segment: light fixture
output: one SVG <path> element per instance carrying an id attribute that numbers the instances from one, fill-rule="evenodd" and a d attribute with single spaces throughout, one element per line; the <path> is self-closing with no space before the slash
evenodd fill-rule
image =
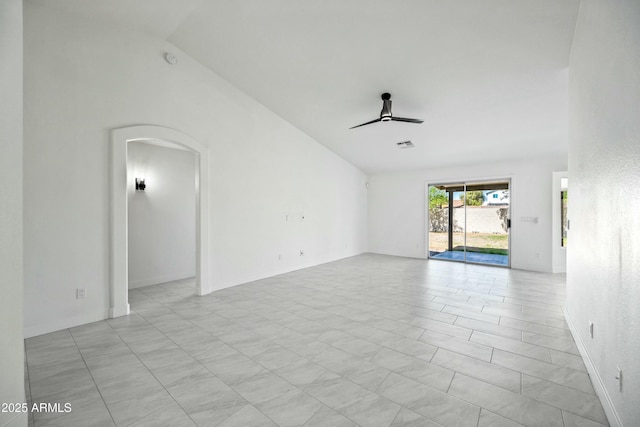
<path id="1" fill-rule="evenodd" d="M 135 178 L 135 189 L 140 191 L 144 191 L 146 187 L 145 180 L 146 179 Z"/>

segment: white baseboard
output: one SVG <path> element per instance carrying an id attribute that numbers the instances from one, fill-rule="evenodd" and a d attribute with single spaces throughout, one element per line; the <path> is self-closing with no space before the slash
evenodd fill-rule
<path id="1" fill-rule="evenodd" d="M 211 290 L 212 292 L 248 283 L 259 280 L 273 277 L 308 268 L 348 258 L 366 253 L 366 251 L 346 254 L 341 254 L 336 256 L 318 257 L 311 258 L 303 263 L 301 263 L 264 272 L 246 275 L 239 277 L 232 281 L 226 281 L 221 283 Z M 205 295 L 206 293 L 200 294 Z"/>
<path id="2" fill-rule="evenodd" d="M 58 321 L 37 325 L 25 326 L 24 331 L 24 335 L 25 339 L 73 327 L 95 322 L 107 319 L 109 314 L 108 309 L 107 309 L 100 313 L 93 313 L 75 317 L 62 319 Z"/>
<path id="3" fill-rule="evenodd" d="M 150 278 L 134 280 L 129 280 L 128 285 L 129 289 L 133 289 L 158 284 L 190 278 L 195 276 L 195 271 L 191 272 L 188 272 L 169 275 L 159 276 Z"/>
<path id="4" fill-rule="evenodd" d="M 130 304 L 126 304 L 118 307 L 110 307 L 109 312 L 109 318 L 114 318 L 129 315 L 130 313 Z"/>
<path id="5" fill-rule="evenodd" d="M 563 307 L 564 315 L 566 320 L 591 379 L 597 396 L 599 397 L 608 420 L 611 427 L 623 427 L 622 422 L 604 385 L 604 383 L 595 365 L 592 360 L 588 351 L 579 333 L 578 333 L 574 323 L 567 310 L 566 307 Z"/>

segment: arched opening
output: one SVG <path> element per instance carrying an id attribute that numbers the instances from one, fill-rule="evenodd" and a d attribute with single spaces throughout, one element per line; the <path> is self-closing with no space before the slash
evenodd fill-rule
<path id="1" fill-rule="evenodd" d="M 189 136 L 176 130 L 160 126 L 143 125 L 112 129 L 111 139 L 111 285 L 109 316 L 113 318 L 129 314 L 128 291 L 128 231 L 127 222 L 128 216 L 127 183 L 129 183 L 127 165 L 127 144 L 132 141 L 164 141 L 181 146 L 193 152 L 196 157 L 196 172 L 195 176 L 196 196 L 196 267 L 195 295 L 203 295 L 211 292 L 209 265 L 209 161 L 207 148 Z"/>

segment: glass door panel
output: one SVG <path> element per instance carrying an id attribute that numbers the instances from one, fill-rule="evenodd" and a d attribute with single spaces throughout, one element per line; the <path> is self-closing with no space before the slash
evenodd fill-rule
<path id="1" fill-rule="evenodd" d="M 448 209 L 449 199 L 449 195 L 442 186 L 434 185 L 428 185 L 427 205 L 428 215 L 428 257 L 434 257 L 447 251 L 448 247 L 449 207 Z"/>
<path id="2" fill-rule="evenodd" d="M 464 261 L 466 260 L 466 238 L 467 220 L 464 205 L 464 190 L 453 192 L 453 198 L 454 202 L 453 215 L 452 242 L 451 250 L 453 251 L 453 259 Z"/>
<path id="3" fill-rule="evenodd" d="M 467 183 L 465 197 L 464 195 L 466 214 L 466 249 L 468 262 L 509 266 L 509 218 L 510 194 L 508 181 L 500 181 L 498 182 L 479 182 Z"/>
<path id="4" fill-rule="evenodd" d="M 428 185 L 428 224 L 429 258 L 451 260 L 505 266 L 509 266 L 510 190 L 510 180 L 499 181 L 437 184 Z"/>
<path id="5" fill-rule="evenodd" d="M 464 183 L 454 183 L 452 184 L 436 184 L 428 186 L 428 239 L 429 257 L 441 259 L 464 261 L 464 232 L 465 224 L 463 202 L 459 199 L 464 193 Z"/>

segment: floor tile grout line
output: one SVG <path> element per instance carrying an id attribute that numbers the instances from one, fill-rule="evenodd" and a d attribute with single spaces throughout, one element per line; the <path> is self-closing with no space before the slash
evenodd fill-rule
<path id="1" fill-rule="evenodd" d="M 242 325 L 240 325 L 233 321 L 233 319 L 228 319 L 228 318 L 226 319 L 232 322 L 245 329 L 247 328 Z M 390 348 L 393 350 L 398 351 L 394 349 L 393 348 L 382 345 L 381 344 L 373 343 L 374 344 L 378 345 L 383 347 Z M 291 329 L 286 326 L 282 325 L 280 326 L 282 326 L 293 331 L 294 332 L 298 333 L 300 332 Z M 273 341 L 268 338 L 264 338 L 270 341 L 275 343 L 276 345 L 281 346 L 281 345 L 276 342 Z M 408 354 L 407 354 L 408 356 L 415 357 L 415 356 Z M 190 321 L 194 319 L 188 320 L 190 319 L 184 319 L 188 321 Z M 246 356 L 253 360 L 252 358 L 246 355 L 244 356 Z M 199 327 L 200 326 L 193 324 L 197 327 Z M 313 363 L 316 363 L 311 360 L 309 360 Z M 255 361 L 253 362 L 255 362 L 259 364 L 259 362 Z M 423 331 L 420 336 L 425 332 Z M 242 353 L 240 350 L 236 349 L 236 350 L 241 352 Z M 343 351 L 345 350 L 342 350 L 338 348 L 339 350 Z M 210 332 L 206 331 L 204 331 L 208 333 Z M 386 331 L 392 333 L 394 332 Z M 401 352 L 401 353 L 406 354 L 406 353 Z M 181 317 L 178 313 L 175 314 L 177 314 Z M 372 342 L 370 341 L 366 340 L 369 342 Z M 257 333 L 260 335 L 262 334 Z M 220 316 L 223 317 L 225 316 Z M 360 323 L 362 322 L 357 322 Z M 264 337 L 263 334 L 262 336 Z M 405 338 L 407 337 L 402 337 Z M 336 348 L 338 347 L 333 347 Z M 342 317 L 341 315 L 340 317 Z M 192 321 L 191 323 L 193 323 Z M 344 332 L 343 330 L 342 332 Z M 356 338 L 358 338 L 357 336 Z M 230 345 L 229 343 L 228 345 Z M 235 347 L 234 348 L 235 350 Z"/>
<path id="2" fill-rule="evenodd" d="M 431 309 L 420 306 L 416 306 L 427 310 L 431 310 Z M 407 304 L 400 302 L 400 304 L 413 306 L 415 305 Z M 443 308 L 444 310 L 444 304 L 441 310 L 436 311 L 438 312 L 442 312 L 442 310 Z M 292 300 L 289 301 L 297 302 L 298 301 Z M 396 320 L 394 319 L 389 319 L 392 320 Z M 434 319 L 430 319 L 428 320 L 432 320 Z M 381 305 L 382 303 L 384 307 L 384 305 L 382 302 Z M 268 290 L 267 293 L 269 293 Z M 373 305 L 375 305 L 374 303 Z"/>
<path id="3" fill-rule="evenodd" d="M 325 407 L 329 408 L 328 406 L 321 402 L 319 402 L 323 405 L 315 411 L 302 425 L 301 427 L 303 427 L 307 425 L 310 420 L 314 417 Z"/>
<path id="4" fill-rule="evenodd" d="M 396 373 L 394 371 L 390 370 L 389 369 L 389 373 L 385 376 L 384 380 L 380 382 L 380 383 L 376 388 L 373 392 L 381 396 L 378 392 L 378 391 L 383 384 L 385 383 L 392 373 Z"/>
<path id="5" fill-rule="evenodd" d="M 241 394 L 237 392 L 233 385 L 229 384 L 221 379 L 213 372 L 201 362 L 194 356 L 184 349 L 181 345 L 176 342 L 169 336 L 164 332 L 151 323 L 141 315 L 139 313 L 137 314 L 141 317 L 149 324 L 161 333 L 181 350 L 190 358 L 213 376 L 224 384 L 231 389 L 243 400 L 248 404 L 249 404 L 261 412 L 255 405 L 245 399 Z M 175 398 L 166 388 L 155 376 L 142 360 L 140 360 L 143 364 L 163 387 L 167 392 L 176 402 L 196 425 L 198 425 L 193 419 L 190 414 Z M 193 324 L 194 327 L 203 331 L 211 335 L 209 332 L 203 330 L 199 327 L 183 317 L 180 314 L 176 313 L 179 316 L 184 320 L 188 321 Z M 225 420 L 233 415 L 234 414 L 230 414 Z M 225 343 L 225 345 L 228 345 L 233 348 L 230 344 Z M 235 347 L 234 350 L 239 351 Z M 224 423 L 224 420 L 220 421 Z M 137 354 L 135 355 L 139 358 Z"/>
<path id="6" fill-rule="evenodd" d="M 500 351 L 510 353 L 522 357 L 534 360 L 535 361 L 551 365 L 560 368 L 568 369 L 583 374 L 588 375 L 588 372 L 572 368 L 568 366 L 556 364 L 556 363 L 546 361 L 515 352 L 497 347 L 493 347 L 494 349 L 496 348 Z M 554 350 L 554 351 L 578 358 L 582 358 L 579 356 L 571 353 L 561 352 L 563 351 Z M 542 349 L 549 349 L 544 347 L 539 347 Z M 527 342 L 523 344 L 528 344 Z"/>
<path id="7" fill-rule="evenodd" d="M 67 329 L 72 339 L 83 362 L 93 382 L 97 392 L 98 392 L 107 411 L 110 417 L 113 422 L 114 426 L 118 426 L 113 416 L 109 407 L 106 402 L 102 393 L 96 382 L 91 370 L 86 362 L 85 358 L 80 349 L 77 343 L 76 339 L 73 335 L 71 328 Z"/>
<path id="8" fill-rule="evenodd" d="M 488 332 L 473 330 L 474 333 L 484 334 L 485 335 L 489 335 L 496 338 L 510 340 L 516 343 L 525 344 L 531 346 L 537 347 L 541 350 L 550 350 L 572 356 L 577 357 L 582 357 L 578 354 L 572 353 L 560 350 L 550 347 L 543 345 L 533 343 L 524 341 L 518 341 L 514 339 L 507 337 L 495 334 Z M 474 342 L 476 341 L 471 341 L 471 336 L 469 341 Z M 555 337 L 550 337 L 553 338 Z"/>
<path id="9" fill-rule="evenodd" d="M 24 340 L 23 343 L 24 359 L 26 380 L 29 386 L 29 397 L 25 396 L 27 399 L 27 405 L 29 406 L 33 404 L 33 400 L 30 374 L 29 363 L 27 355 L 27 349 L 26 340 Z M 34 427 L 35 427 L 36 423 L 30 408 L 28 408 L 28 420 L 30 419 Z"/>
<path id="10" fill-rule="evenodd" d="M 282 310 L 290 315 L 297 316 L 306 321 L 312 322 L 322 326 L 327 330 L 334 330 L 349 334 L 351 332 L 346 328 L 337 328 L 338 324 L 325 324 L 324 322 L 328 319 L 334 319 L 338 317 L 346 319 L 351 323 L 356 324 L 361 324 L 366 327 L 368 320 L 365 319 L 367 313 L 372 313 L 373 308 L 372 307 L 379 306 L 380 302 L 385 295 L 392 295 L 388 293 L 376 293 L 376 297 L 372 304 L 363 307 L 363 311 L 358 311 L 363 315 L 357 316 L 352 316 L 351 318 L 347 318 L 334 311 L 334 312 L 327 310 L 328 307 L 339 306 L 332 301 L 331 295 L 333 294 L 335 299 L 340 297 L 340 295 L 345 295 L 350 300 L 349 303 L 355 302 L 357 298 L 357 294 L 360 293 L 363 288 L 361 283 L 345 292 L 333 292 L 338 290 L 338 286 L 334 285 L 326 286 L 324 284 L 320 284 L 325 295 L 324 297 L 327 305 L 304 305 L 311 310 L 318 311 L 323 311 L 328 314 L 328 317 L 304 316 L 304 311 L 293 309 L 291 309 L 285 305 L 280 309 Z M 419 291 L 420 287 L 412 284 L 409 289 L 412 292 L 403 292 L 400 298 L 392 299 L 394 306 L 392 311 L 390 311 L 388 315 L 385 311 L 385 316 L 393 321 L 404 324 L 411 327 L 417 327 L 408 320 L 416 317 L 411 317 L 393 318 L 393 312 L 396 311 L 400 314 L 403 312 L 400 306 L 417 307 L 419 311 L 423 308 L 426 310 L 432 310 L 418 305 L 406 304 L 407 298 L 411 295 L 423 295 L 425 294 Z M 248 312 L 251 310 L 245 305 L 239 304 L 241 295 L 246 295 L 250 292 L 247 291 L 235 296 L 231 292 L 227 295 L 219 300 L 220 304 L 228 306 L 232 314 L 234 310 L 240 312 Z M 289 285 L 285 284 L 280 284 L 270 293 L 264 292 L 276 298 L 285 299 L 293 304 L 291 307 L 292 308 L 296 305 L 300 305 L 304 304 L 304 299 L 309 300 L 309 298 L 288 299 L 287 297 L 291 295 Z M 288 347 L 273 341 L 265 335 L 254 330 L 248 325 L 246 321 L 242 321 L 242 317 L 235 316 L 228 317 L 220 316 L 224 319 L 243 329 L 260 335 L 265 341 L 273 342 L 280 347 L 288 349 Z M 541 320 L 532 322 L 530 321 L 518 319 L 513 319 L 524 323 L 522 328 L 514 328 L 516 329 L 520 329 L 520 341 L 514 338 L 514 342 L 524 342 L 524 333 L 529 331 L 524 329 L 527 322 L 532 325 L 537 325 L 560 330 L 564 330 L 561 325 L 551 321 L 551 325 L 548 325 Z M 397 336 L 398 340 L 405 339 L 419 341 L 420 337 L 422 337 L 428 329 L 418 327 L 416 328 L 421 329 L 419 337 L 414 338 L 406 334 L 398 333 L 399 330 L 388 328 L 390 329 L 384 329 L 375 327 L 374 330 L 384 331 L 385 332 Z M 192 322 L 193 318 L 185 318 L 180 314 L 170 309 L 170 308 L 175 302 L 166 300 L 163 302 L 156 300 L 151 296 L 144 296 L 144 298 L 149 299 L 153 304 L 157 304 L 161 307 L 164 307 L 175 314 L 180 318 Z M 304 335 L 304 332 L 300 329 L 292 329 L 286 326 L 282 318 L 277 318 L 270 316 L 266 317 L 263 317 L 276 326 L 288 329 L 298 334 Z M 388 348 L 389 343 L 385 344 L 381 344 L 370 340 L 371 334 L 367 335 L 366 329 L 362 329 L 357 335 L 352 335 L 357 338 L 384 348 Z M 554 359 L 548 359 L 552 361 L 541 361 L 537 359 L 532 359 L 551 365 L 555 367 L 577 371 L 582 374 L 583 372 L 579 370 L 571 368 L 568 366 L 553 363 Z M 567 356 L 575 356 L 570 353 L 565 352 L 538 345 L 539 344 L 526 343 L 539 348 L 546 348 L 555 353 L 567 354 Z M 495 353 L 495 347 L 491 346 L 492 351 L 489 363 L 492 363 Z M 315 340 L 320 337 L 320 333 L 314 331 L 312 334 L 313 340 Z M 206 307 L 201 312 L 216 313 L 216 311 Z M 455 292 L 460 292 L 460 290 L 473 289 L 461 285 Z M 246 354 L 247 358 L 264 367 L 265 366 L 253 359 L 253 357 Z M 345 352 L 359 358 L 364 361 L 367 359 L 365 357 L 361 357 L 357 354 Z M 505 285 L 509 285 L 509 281 L 504 282 L 500 282 L 500 288 L 503 289 Z M 521 384 L 520 384 L 522 392 L 523 383 L 522 379 L 525 374 L 520 371 Z M 425 318 L 430 321 L 439 322 L 445 324 L 449 324 L 440 320 Z M 178 345 L 181 350 L 186 352 L 190 357 L 192 353 L 185 350 L 182 346 Z M 514 353 L 516 356 L 528 358 L 527 356 L 522 354 Z M 551 383 L 570 388 L 564 384 L 557 383 L 550 381 Z M 502 316 L 499 316 L 498 326 L 502 323 Z M 384 382 L 393 371 L 390 371 L 382 382 Z M 557 337 L 544 334 L 539 334 L 552 338 L 557 338 Z M 411 354 L 400 352 L 410 357 L 416 357 Z M 307 287 L 313 289 L 314 284 L 309 284 Z M 337 348 L 342 351 L 339 347 L 335 347 L 333 344 L 329 343 L 329 346 Z M 510 337 L 502 337 L 498 335 L 496 336 L 500 338 L 511 339 Z M 398 286 L 394 286 L 395 290 L 401 289 L 399 285 Z M 478 331 L 475 329 L 471 329 L 471 334 Z M 530 306 L 523 306 L 523 311 Z M 304 355 L 305 361 L 310 359 Z M 537 331 L 530 333 L 538 335 Z M 341 307 L 346 307 L 346 305 L 342 303 Z M 143 319 L 146 315 L 140 314 Z M 232 348 L 237 349 L 232 345 L 228 345 Z M 202 330 L 208 333 L 207 330 L 200 328 Z M 541 380 L 548 381 L 547 379 L 541 378 Z M 370 281 L 372 275 L 368 275 Z M 436 353 L 440 348 L 436 347 Z M 431 300 L 436 299 L 435 295 Z M 458 326 L 454 321 L 453 325 Z M 456 321 L 460 318 L 456 316 Z M 453 371 L 455 376 L 457 371 Z M 470 357 L 467 354 L 463 356 Z M 567 364 L 571 361 L 568 359 Z M 504 296 L 500 297 L 504 300 Z M 184 312 L 184 308 L 180 311 Z M 492 333 L 488 333 L 489 335 L 493 335 Z M 580 389 L 576 391 L 582 392 Z M 359 280 L 362 284 L 362 279 Z M 144 320 L 149 323 L 147 319 Z M 154 324 L 153 327 L 157 328 Z M 470 341 L 471 335 L 468 340 Z M 467 300 L 472 297 L 468 297 Z M 454 335 L 453 338 L 457 338 Z M 534 374 L 532 377 L 536 377 Z M 418 277 L 418 275 L 413 276 Z M 395 282 L 400 282 L 400 280 Z M 173 341 L 177 345 L 175 341 Z"/>
<path id="11" fill-rule="evenodd" d="M 567 412 L 585 419 L 601 424 L 600 422 L 586 416 L 585 415 L 577 414 L 571 411 L 540 400 L 528 395 L 524 394 L 524 383 L 523 381 L 522 387 L 523 391 L 522 396 L 523 396 L 534 401 L 553 408 L 558 409 L 561 413 L 563 412 Z M 528 374 L 523 373 L 522 372 L 523 377 Z M 592 396 L 598 398 L 598 402 L 599 400 L 600 399 L 596 396 Z M 605 417 L 606 419 L 606 414 Z"/>
<path id="12" fill-rule="evenodd" d="M 564 421 L 564 414 L 567 413 L 587 420 L 602 426 L 610 426 L 610 424 L 607 418 L 607 423 L 605 424 L 599 421 L 597 421 L 591 418 L 576 413 L 566 409 L 559 408 L 561 411 L 563 419 L 563 423 Z M 605 417 L 606 419 L 606 414 Z"/>
<path id="13" fill-rule="evenodd" d="M 469 373 L 464 373 L 457 370 L 453 369 L 446 368 L 457 374 L 463 375 L 478 381 L 483 382 L 495 387 L 503 389 L 503 390 L 513 392 L 513 390 L 504 387 L 504 386 L 489 382 L 484 379 L 480 378 Z M 488 362 L 481 361 L 480 359 L 475 359 L 494 366 L 500 368 L 505 369 L 521 376 L 522 372 L 514 369 L 495 364 Z M 456 353 L 464 357 L 472 358 L 471 356 L 467 356 L 459 353 Z M 521 388 L 522 382 L 520 378 L 519 383 Z M 445 351 L 450 351 L 448 350 L 445 349 Z M 402 375 L 397 373 L 395 374 Z"/>
<path id="14" fill-rule="evenodd" d="M 389 348 L 393 350 L 398 351 L 391 347 L 386 346 L 386 345 L 376 343 L 372 343 L 375 344 L 380 345 L 384 347 Z M 422 342 L 419 338 L 427 331 L 425 330 L 423 330 L 423 331 L 420 335 L 416 340 Z M 393 334 L 393 332 L 382 329 L 382 330 Z M 407 338 L 400 335 L 397 335 L 403 338 Z M 409 356 L 414 357 L 416 357 L 415 356 L 408 354 Z M 431 331 L 434 332 L 440 333 L 441 332 L 435 331 Z M 458 337 L 452 336 L 449 337 L 456 338 Z M 456 320 L 458 317 L 460 316 L 456 316 Z M 423 329 L 425 328 L 421 328 L 419 329 Z M 294 332 L 298 332 L 296 331 L 294 330 Z M 446 335 L 448 334 L 444 334 L 442 335 Z M 470 337 L 469 340 L 467 341 L 470 341 Z M 472 332 L 474 331 L 472 330 L 471 330 Z M 444 323 L 443 321 L 442 323 Z M 371 342 L 370 340 L 369 342 Z M 402 351 L 401 353 L 403 353 Z M 407 354 L 406 352 L 405 354 Z"/>
<path id="15" fill-rule="evenodd" d="M 465 402 L 471 406 L 476 407 L 481 411 L 482 407 L 457 396 L 452 395 L 448 391 L 451 386 L 453 382 L 453 379 L 457 373 L 454 370 L 454 375 L 451 380 L 447 392 L 443 392 L 427 385 L 419 382 L 414 379 L 408 379 L 419 384 L 425 386 L 434 390 L 439 393 L 441 393 L 452 398 Z M 404 405 L 400 402 L 392 399 L 391 397 L 387 399 L 404 408 Z M 440 424 L 435 420 L 426 415 L 420 413 L 423 417 L 429 420 Z M 396 373 L 394 373 L 399 376 L 403 375 Z M 410 408 L 406 408 L 408 409 L 414 411 Z M 403 377 L 406 378 L 408 377 Z"/>
<path id="16" fill-rule="evenodd" d="M 389 424 L 389 426 L 391 426 L 396 418 L 397 418 L 400 412 L 404 406 L 400 404 L 397 404 L 398 406 L 397 412 L 395 413 L 394 417 Z"/>
<path id="17" fill-rule="evenodd" d="M 599 398 L 596 394 L 592 393 L 589 393 L 571 386 L 565 384 L 561 384 L 555 381 L 552 381 L 546 378 L 543 378 L 539 376 L 527 373 L 522 371 L 517 371 L 522 374 L 524 380 L 524 376 L 526 376 L 530 377 L 550 383 L 554 385 L 563 387 L 571 390 L 577 392 L 594 397 Z"/>
<path id="18" fill-rule="evenodd" d="M 507 369 L 535 378 L 557 385 L 565 387 L 585 394 L 598 397 L 595 393 L 589 393 L 566 384 L 562 384 L 558 382 L 550 380 L 551 379 L 540 377 L 542 376 L 526 373 L 523 371 L 508 367 L 502 365 L 497 363 L 491 362 L 491 364 Z M 533 361 L 548 364 L 554 367 L 559 368 L 568 369 L 576 373 L 585 375 L 591 383 L 590 377 L 588 373 L 575 370 L 571 368 L 563 366 L 550 364 L 549 362 L 545 362 L 538 359 L 534 359 L 520 354 L 507 351 L 505 350 L 497 349 L 506 353 L 514 354 L 513 355 L 533 360 Z"/>
<path id="19" fill-rule="evenodd" d="M 445 390 L 445 394 L 449 395 L 449 391 L 452 385 L 455 378 L 458 373 L 457 371 L 454 371 L 454 374 L 451 379 L 448 386 L 446 392 Z"/>
<path id="20" fill-rule="evenodd" d="M 183 411 L 191 420 L 196 426 L 198 425 L 185 408 L 181 405 L 152 371 L 144 362 L 139 356 L 120 335 L 114 327 L 108 322 L 107 322 L 114 332 L 129 350 L 136 358 L 154 378 L 158 383 L 165 391 L 171 398 Z M 171 341 L 177 345 L 173 340 L 153 325 L 148 322 L 145 318 L 138 314 L 142 319 L 161 333 Z M 162 408 L 158 408 L 158 409 L 147 414 L 143 417 L 140 420 L 150 415 L 155 412 L 159 411 Z"/>
<path id="21" fill-rule="evenodd" d="M 520 393 L 515 393 L 512 391 L 506 390 L 506 391 L 525 398 L 532 400 L 545 406 L 549 406 L 551 408 L 557 409 L 562 411 L 562 409 L 555 407 L 544 402 L 542 402 Z M 481 411 L 484 407 L 470 401 L 462 397 L 447 393 L 447 394 L 463 401 L 467 403 L 480 408 Z M 522 424 L 518 421 L 506 415 L 500 414 L 496 414 L 502 417 L 512 421 L 518 424 Z M 478 381 L 480 381 L 472 377 L 468 377 Z M 495 387 L 499 387 L 491 384 L 487 383 L 488 384 Z M 467 375 L 461 374 L 465 376 Z M 488 410 L 491 412 L 493 411 Z"/>
<path id="22" fill-rule="evenodd" d="M 236 387 L 232 384 L 227 383 L 221 379 L 213 372 L 210 369 L 184 349 L 183 349 L 181 345 L 177 343 L 162 331 L 160 330 L 141 315 L 137 314 L 142 318 L 149 324 L 163 334 L 183 351 L 191 358 L 195 360 L 199 364 L 216 378 L 217 378 L 229 387 L 249 404 L 255 408 L 265 416 L 276 424 L 279 424 L 266 414 L 259 408 L 254 404 L 248 401 L 237 391 Z M 221 340 L 220 340 L 230 347 L 239 352 L 249 359 L 253 362 L 261 366 L 269 372 L 289 384 L 293 387 L 300 390 L 303 393 L 310 398 L 322 403 L 312 396 L 305 392 L 305 390 L 300 388 L 294 384 L 283 378 L 275 372 L 261 364 L 232 345 Z M 213 335 L 209 332 L 203 329 L 192 321 L 194 319 L 187 319 L 178 313 L 174 312 L 176 314 L 193 325 L 195 328 L 204 332 L 219 340 L 219 338 Z M 227 320 L 245 329 L 245 327 L 235 322 L 231 319 L 225 318 Z M 279 344 L 269 340 L 280 347 L 284 348 Z M 168 393 L 173 397 L 169 391 L 167 390 Z M 174 311 L 170 309 L 170 307 L 169 310 Z M 143 364 L 145 363 L 141 361 Z"/>
<path id="23" fill-rule="evenodd" d="M 361 385 L 354 382 L 348 378 L 345 377 L 321 365 L 319 366 L 321 366 L 329 371 L 339 376 L 345 380 L 350 382 L 355 385 L 364 389 L 370 392 L 367 388 Z M 224 344 L 228 345 L 241 353 L 247 357 L 255 363 L 256 363 L 264 367 L 265 366 L 256 361 L 252 358 L 236 348 L 231 344 L 226 343 Z M 266 369 L 274 375 L 292 385 L 293 387 L 298 388 L 296 385 L 292 384 L 287 380 L 271 370 L 265 367 L 265 369 Z M 355 423 L 359 425 L 356 421 L 344 414 L 343 414 L 338 410 L 334 408 L 331 409 L 338 413 L 339 413 L 349 419 Z M 310 395 L 303 389 L 301 389 L 301 391 L 311 398 L 318 401 L 314 396 Z M 282 347 L 281 345 L 263 336 L 263 338 L 271 342 L 272 342 L 280 347 Z M 230 321 L 245 329 L 247 329 L 243 326 L 238 324 L 231 319 L 226 319 Z M 312 363 L 318 364 L 317 363 L 303 356 L 299 355 L 300 356 L 309 361 Z M 235 388 L 230 384 L 226 384 L 230 387 L 234 389 L 235 392 Z M 194 326 L 202 330 L 198 325 L 194 324 Z M 192 323 L 190 319 L 184 319 L 191 322 Z M 181 348 L 182 348 L 179 344 L 175 343 Z M 319 401 L 321 403 L 326 406 L 323 402 Z M 263 415 L 267 416 L 270 419 L 272 419 L 265 414 Z M 203 367 L 208 370 L 206 366 Z M 204 331 L 210 334 L 211 335 L 208 331 Z M 383 398 L 385 397 L 378 395 L 379 396 Z M 255 409 L 259 410 L 259 407 Z M 294 330 L 293 330 L 291 331 L 298 332 Z M 215 376 L 213 372 L 211 373 Z M 254 406 L 255 407 L 256 406 L 252 404 L 252 406 Z M 181 317 L 178 313 L 175 314 L 177 314 Z M 332 346 L 329 344 L 328 344 L 328 345 Z M 375 392 L 371 392 L 373 393 L 375 393 Z M 276 422 L 273 420 L 272 420 L 272 421 Z"/>
<path id="24" fill-rule="evenodd" d="M 390 426 L 393 425 L 399 416 L 400 413 L 403 408 L 406 408 L 402 405 L 401 404 L 400 408 L 396 414 L 393 420 L 391 421 Z"/>

